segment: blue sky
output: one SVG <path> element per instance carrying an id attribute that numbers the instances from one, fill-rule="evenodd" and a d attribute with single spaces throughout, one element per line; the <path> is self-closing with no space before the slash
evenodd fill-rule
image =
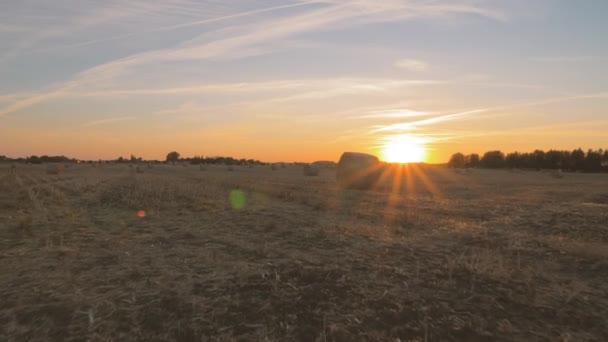
<path id="1" fill-rule="evenodd" d="M 148 158 L 160 158 L 175 148 L 184 154 L 227 155 L 274 160 L 336 159 L 343 150 L 377 151 L 388 136 L 405 133 L 420 138 L 430 151 L 428 161 L 445 161 L 453 151 L 478 152 L 496 148 L 506 151 L 556 148 L 601 147 L 608 139 L 608 30 L 606 1 L 408 1 L 404 0 L 240 1 L 6 1 L 0 5 L 0 155 L 65 154 L 82 158 L 109 158 L 133 153 Z"/>

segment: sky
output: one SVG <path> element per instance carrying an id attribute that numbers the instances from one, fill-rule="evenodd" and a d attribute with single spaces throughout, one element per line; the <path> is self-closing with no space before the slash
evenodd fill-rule
<path id="1" fill-rule="evenodd" d="M 608 148 L 608 125 L 608 1 L 524 0 L 318 0 L 160 0 L 0 1 L 0 154 L 14 157 L 33 155 L 63 155 L 84 159 L 112 159 L 133 154 L 148 159 L 162 159 L 173 149 L 185 156 L 229 156 L 274 161 L 337 160 L 344 150 L 381 154 L 383 145 L 395 136 L 407 135 L 427 148 L 425 162 L 445 162 L 454 152 L 477 153 L 498 149 L 507 152 L 540 149 Z"/>

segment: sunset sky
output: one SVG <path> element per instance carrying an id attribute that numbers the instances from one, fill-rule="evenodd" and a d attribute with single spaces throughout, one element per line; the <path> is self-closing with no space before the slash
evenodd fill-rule
<path id="1" fill-rule="evenodd" d="M 82 159 L 113 158 L 133 154 L 147 158 L 164 158 L 168 151 L 177 150 L 183 155 L 226 155 L 272 161 L 337 160 L 343 151 L 359 151 L 380 154 L 381 146 L 394 135 L 406 134 L 427 147 L 427 162 L 445 162 L 453 152 L 472 153 L 501 148 L 504 152 L 556 148 L 563 149 L 608 147 L 608 0 L 469 1 L 343 0 L 297 1 L 280 0 L 144 1 L 43 0 L 37 1 L 0 1 L 0 155 L 17 156 L 62 154 Z"/>

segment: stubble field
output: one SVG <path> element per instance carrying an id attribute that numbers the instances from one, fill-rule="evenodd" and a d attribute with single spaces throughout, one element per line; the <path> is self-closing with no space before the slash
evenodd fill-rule
<path id="1" fill-rule="evenodd" d="M 543 172 L 474 170 L 456 171 L 439 167 L 411 166 L 397 173 L 405 177 L 388 177 L 381 189 L 369 192 L 339 189 L 335 180 L 335 169 L 323 169 L 319 177 L 304 177 L 301 167 L 289 166 L 272 171 L 269 166 L 207 166 L 204 171 L 194 166 L 141 166 L 142 174 L 127 165 L 73 165 L 60 175 L 46 175 L 45 166 L 18 166 L 14 175 L 8 165 L 0 165 L 0 341 L 359 341 L 608 341 L 608 175 L 566 174 L 560 179 Z"/>

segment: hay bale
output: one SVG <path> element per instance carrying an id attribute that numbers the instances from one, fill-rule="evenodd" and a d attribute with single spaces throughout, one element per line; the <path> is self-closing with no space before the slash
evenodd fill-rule
<path id="1" fill-rule="evenodd" d="M 318 176 L 320 172 L 320 168 L 318 166 L 309 164 L 305 164 L 307 165 L 304 165 L 303 170 L 305 176 Z"/>
<path id="2" fill-rule="evenodd" d="M 53 175 L 59 175 L 63 173 L 64 171 L 64 166 L 61 164 L 47 164 L 46 167 L 46 174 Z"/>
<path id="3" fill-rule="evenodd" d="M 383 167 L 377 157 L 369 154 L 353 152 L 344 152 L 339 160 L 337 174 L 337 181 L 341 187 L 353 189 L 368 190 L 375 187 L 383 171 Z"/>
<path id="4" fill-rule="evenodd" d="M 277 164 L 272 164 L 271 166 L 271 170 L 274 171 L 275 171 L 279 168 L 275 165 Z"/>
<path id="5" fill-rule="evenodd" d="M 233 172 L 234 171 L 234 167 L 232 166 L 228 166 L 226 170 L 230 172 Z"/>
<path id="6" fill-rule="evenodd" d="M 136 166 L 135 171 L 137 173 L 144 173 L 143 169 L 139 166 Z"/>

